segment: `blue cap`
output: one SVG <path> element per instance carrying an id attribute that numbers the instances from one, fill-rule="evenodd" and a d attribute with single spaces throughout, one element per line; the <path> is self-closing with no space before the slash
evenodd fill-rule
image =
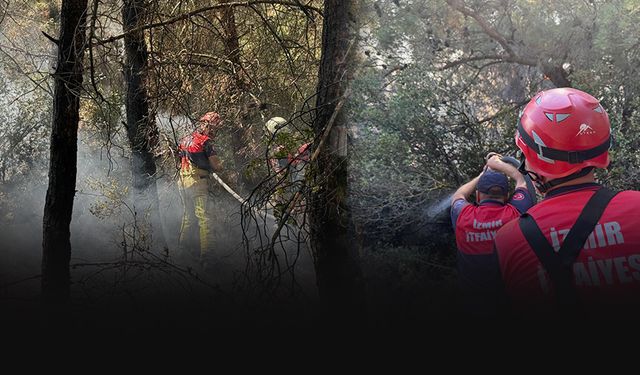
<path id="1" fill-rule="evenodd" d="M 477 191 L 488 194 L 492 187 L 499 187 L 502 191 L 504 196 L 508 194 L 509 186 L 507 177 L 502 173 L 488 169 L 480 176 L 477 185 Z"/>

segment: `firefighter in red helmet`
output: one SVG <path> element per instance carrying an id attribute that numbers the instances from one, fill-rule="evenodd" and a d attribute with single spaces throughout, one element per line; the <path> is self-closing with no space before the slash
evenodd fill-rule
<path id="1" fill-rule="evenodd" d="M 179 145 L 180 165 L 179 181 L 184 210 L 180 231 L 179 246 L 183 253 L 190 254 L 201 261 L 204 265 L 211 258 L 213 250 L 213 240 L 211 222 L 209 211 L 209 182 L 210 172 L 222 172 L 222 164 L 213 145 L 213 140 L 224 122 L 217 112 L 207 112 L 196 123 L 196 129 L 190 134 L 182 139 Z"/>
<path id="2" fill-rule="evenodd" d="M 494 244 L 494 267 L 496 278 L 497 301 L 503 301 L 512 313 L 528 317 L 589 317 L 600 318 L 628 316 L 639 313 L 640 300 L 640 244 L 640 191 L 615 192 L 599 184 L 594 176 L 594 169 L 608 167 L 611 130 L 608 114 L 598 100 L 585 92 L 570 88 L 557 88 L 537 93 L 526 106 L 520 116 L 515 139 L 523 158 L 519 171 L 531 176 L 544 199 L 518 219 L 508 223 L 498 231 Z"/>

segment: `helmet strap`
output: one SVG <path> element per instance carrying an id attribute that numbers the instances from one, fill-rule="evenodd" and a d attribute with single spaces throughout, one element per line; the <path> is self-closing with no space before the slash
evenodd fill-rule
<path id="1" fill-rule="evenodd" d="M 547 183 L 542 183 L 540 180 L 534 181 L 538 190 L 543 194 L 552 188 L 566 182 L 585 176 L 591 172 L 595 167 L 586 167 L 575 173 L 556 179 L 551 180 L 546 182 Z"/>

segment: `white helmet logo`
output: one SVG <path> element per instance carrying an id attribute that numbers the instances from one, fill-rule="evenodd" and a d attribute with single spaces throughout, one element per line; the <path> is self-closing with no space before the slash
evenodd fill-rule
<path id="1" fill-rule="evenodd" d="M 586 135 L 595 134 L 596 132 L 588 125 L 584 123 L 580 125 L 579 132 L 575 135 L 577 136 L 582 135 Z"/>

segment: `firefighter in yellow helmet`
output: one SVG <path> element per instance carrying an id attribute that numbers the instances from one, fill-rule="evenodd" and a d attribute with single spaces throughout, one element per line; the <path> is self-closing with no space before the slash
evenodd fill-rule
<path id="1" fill-rule="evenodd" d="M 196 123 L 196 129 L 190 134 L 182 139 L 179 145 L 180 165 L 180 177 L 179 182 L 184 209 L 180 232 L 179 247 L 184 255 L 191 255 L 199 260 L 204 267 L 213 255 L 213 243 L 212 222 L 209 212 L 209 182 L 210 172 L 222 172 L 222 164 L 214 147 L 212 139 L 215 137 L 223 122 L 218 113 L 214 112 L 207 112 Z"/>

